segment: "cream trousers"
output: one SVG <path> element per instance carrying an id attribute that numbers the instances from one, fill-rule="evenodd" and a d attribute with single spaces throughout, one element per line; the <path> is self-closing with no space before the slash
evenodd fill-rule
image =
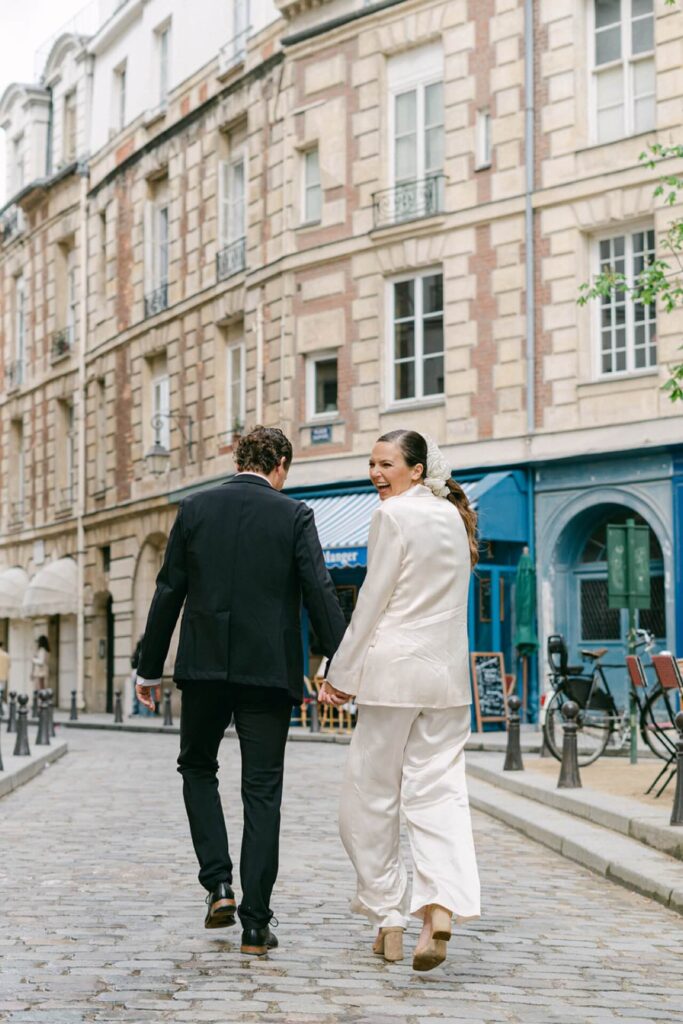
<path id="1" fill-rule="evenodd" d="M 448 909 L 460 920 L 476 917 L 480 915 L 480 891 L 465 776 L 464 746 L 470 734 L 470 708 L 426 709 L 360 705 L 359 720 L 352 739 L 341 798 L 340 823 L 341 839 L 357 873 L 357 894 L 351 905 L 352 911 L 366 915 L 378 927 L 406 926 L 409 914 L 422 917 L 425 906 L 436 903 Z M 409 897 L 408 873 L 399 850 L 401 811 L 405 817 L 413 862 L 413 889 Z"/>

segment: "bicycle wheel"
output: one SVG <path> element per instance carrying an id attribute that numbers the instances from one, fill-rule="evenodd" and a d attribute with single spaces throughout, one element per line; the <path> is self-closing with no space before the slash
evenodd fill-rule
<path id="1" fill-rule="evenodd" d="M 577 736 L 578 758 L 579 766 L 584 767 L 594 762 L 604 751 L 609 741 L 612 730 L 612 721 L 607 711 L 602 708 L 581 708 L 577 721 L 578 729 Z M 569 698 L 559 690 L 553 695 L 547 709 L 544 725 L 544 734 L 547 746 L 555 758 L 561 762 L 563 742 L 563 719 L 560 706 Z"/>
<path id="2" fill-rule="evenodd" d="M 674 692 L 670 693 L 658 688 L 647 699 L 640 716 L 640 733 L 643 740 L 654 754 L 659 758 L 667 760 L 674 751 L 677 740 L 677 731 L 671 722 L 680 708 L 680 697 Z"/>

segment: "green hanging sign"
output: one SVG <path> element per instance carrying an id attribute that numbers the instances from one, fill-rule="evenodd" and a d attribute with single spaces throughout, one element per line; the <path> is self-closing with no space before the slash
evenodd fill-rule
<path id="1" fill-rule="evenodd" d="M 608 600 L 610 608 L 650 609 L 650 546 L 649 527 L 644 525 L 636 525 L 634 520 L 629 519 L 625 525 L 607 525 Z"/>

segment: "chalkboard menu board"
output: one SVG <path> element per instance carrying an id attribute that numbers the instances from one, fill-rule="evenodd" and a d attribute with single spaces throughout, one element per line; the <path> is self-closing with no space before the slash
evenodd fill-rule
<path id="1" fill-rule="evenodd" d="M 507 713 L 507 695 L 505 685 L 504 659 L 501 652 L 471 652 L 471 669 L 477 731 L 481 731 L 483 722 L 505 722 Z"/>
<path id="2" fill-rule="evenodd" d="M 358 587 L 354 585 L 338 585 L 335 589 L 342 608 L 343 613 L 345 617 L 348 626 L 356 603 L 358 591 Z"/>

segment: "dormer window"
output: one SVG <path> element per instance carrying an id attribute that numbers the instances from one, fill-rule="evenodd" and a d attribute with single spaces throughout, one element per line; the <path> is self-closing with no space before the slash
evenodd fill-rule
<path id="1" fill-rule="evenodd" d="M 76 160 L 77 150 L 77 116 L 76 91 L 74 88 L 65 95 L 63 103 L 63 160 L 65 164 L 71 163 Z"/>

